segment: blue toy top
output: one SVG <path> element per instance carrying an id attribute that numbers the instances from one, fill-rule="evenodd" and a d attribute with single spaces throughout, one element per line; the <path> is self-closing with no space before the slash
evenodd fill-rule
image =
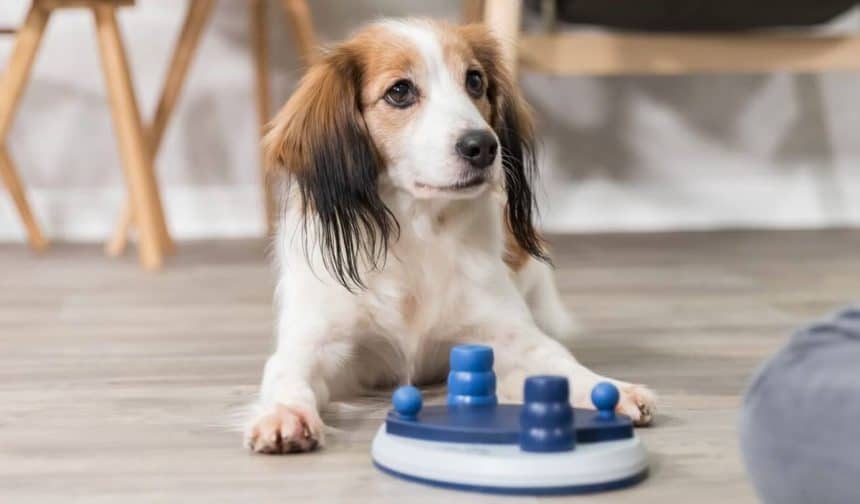
<path id="1" fill-rule="evenodd" d="M 475 407 L 492 406 L 497 405 L 496 390 L 496 377 L 492 367 L 494 358 L 492 348 L 481 345 L 460 345 L 452 348 L 450 355 L 450 370 L 447 383 L 448 389 L 447 404 L 451 406 L 458 406 L 462 405 Z"/>
<path id="2" fill-rule="evenodd" d="M 460 345 L 451 349 L 447 404 L 424 407 L 420 391 L 414 387 L 408 386 L 397 389 L 392 397 L 393 409 L 386 418 L 386 431 L 390 434 L 419 439 L 444 442 L 502 444 L 519 444 L 523 451 L 547 452 L 573 450 L 577 443 L 591 443 L 631 438 L 633 434 L 632 421 L 627 417 L 613 412 L 619 400 L 619 390 L 609 382 L 600 383 L 592 389 L 591 399 L 598 411 L 570 408 L 568 379 L 560 376 L 530 376 L 524 385 L 524 405 L 498 405 L 495 394 L 496 379 L 492 369 L 493 353 L 490 347 L 478 345 Z"/>
<path id="3" fill-rule="evenodd" d="M 573 411 L 569 401 L 569 384 L 566 378 L 558 376 L 534 376 L 526 379 L 524 386 L 524 403 L 521 410 L 519 439 L 520 447 L 523 451 L 536 452 L 547 452 L 568 451 L 574 448 L 576 435 L 574 430 Z"/>
<path id="4" fill-rule="evenodd" d="M 458 345 L 453 347 L 450 352 L 449 363 L 450 370 L 455 371 L 482 372 L 493 371 L 494 357 L 493 351 L 491 347 L 483 345 L 467 344 L 469 345 Z"/>

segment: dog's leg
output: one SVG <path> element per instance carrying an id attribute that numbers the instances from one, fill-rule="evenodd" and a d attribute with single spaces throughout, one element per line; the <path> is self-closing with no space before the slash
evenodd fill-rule
<path id="1" fill-rule="evenodd" d="M 323 423 L 318 412 L 327 400 L 328 391 L 325 382 L 318 379 L 316 384 L 313 376 L 316 359 L 313 348 L 279 348 L 268 360 L 265 367 L 259 407 L 256 415 L 247 426 L 245 434 L 246 445 L 255 452 L 275 454 L 310 451 L 323 443 Z"/>
<path id="2" fill-rule="evenodd" d="M 480 332 L 488 336 L 485 342 L 494 348 L 496 364 L 495 369 L 498 376 L 498 389 L 501 400 L 522 401 L 524 379 L 530 375 L 541 374 L 554 374 L 566 376 L 570 380 L 573 406 L 594 409 L 590 399 L 590 393 L 594 385 L 601 381 L 610 381 L 618 387 L 621 397 L 617 410 L 630 417 L 636 425 L 646 425 L 650 423 L 656 410 L 656 395 L 645 386 L 607 378 L 597 374 L 578 362 L 563 345 L 541 332 L 538 328 L 528 323 L 512 324 L 506 327 L 494 321 L 492 328 Z"/>
<path id="3" fill-rule="evenodd" d="M 579 331 L 579 325 L 570 314 L 563 302 L 556 284 L 553 270 L 547 263 L 533 259 L 529 259 L 520 271 L 516 272 L 516 283 L 530 310 L 535 321 L 540 329 L 554 338 L 563 341 L 569 341 L 572 335 Z"/>
<path id="4" fill-rule="evenodd" d="M 247 446 L 255 452 L 276 454 L 311 451 L 324 443 L 323 424 L 319 412 L 328 402 L 331 393 L 338 393 L 339 386 L 336 372 L 339 364 L 351 350 L 344 344 L 331 339 L 332 328 L 327 326 L 326 317 L 291 316 L 286 313 L 279 322 L 279 339 L 277 351 L 267 360 L 263 375 L 258 412 L 246 428 L 245 439 Z"/>
<path id="5" fill-rule="evenodd" d="M 317 383 L 315 388 L 311 374 L 313 365 L 307 365 L 314 360 L 312 352 L 293 349 L 289 352 L 280 349 L 268 359 L 265 369 L 258 412 L 248 425 L 245 434 L 246 445 L 255 452 L 274 454 L 311 451 L 324 442 L 322 421 L 318 410 L 325 404 L 328 391 L 324 382 Z"/>

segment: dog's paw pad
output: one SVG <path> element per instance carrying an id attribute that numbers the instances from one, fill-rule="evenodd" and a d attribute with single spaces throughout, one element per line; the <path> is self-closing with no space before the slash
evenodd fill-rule
<path id="1" fill-rule="evenodd" d="M 278 405 L 269 409 L 252 421 L 246 432 L 245 443 L 253 452 L 269 454 L 282 454 L 306 452 L 312 451 L 323 444 L 323 423 L 316 412 L 302 408 L 282 405 Z"/>

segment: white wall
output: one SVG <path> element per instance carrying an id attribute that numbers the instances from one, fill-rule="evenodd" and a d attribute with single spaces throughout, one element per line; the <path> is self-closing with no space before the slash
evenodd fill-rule
<path id="1" fill-rule="evenodd" d="M 550 230 L 621 230 L 763 226 L 789 227 L 860 224 L 860 116 L 860 75 L 845 74 L 817 76 L 700 76 L 677 78 L 558 78 L 525 74 L 521 84 L 538 113 L 543 149 L 543 225 Z M 111 230 L 122 195 L 122 180 L 90 18 L 83 11 L 59 12 L 51 22 L 9 141 L 40 220 L 53 239 L 100 240 Z M 252 236 L 261 231 L 251 66 L 244 1 L 220 1 L 157 160 L 170 227 L 177 237 Z M 139 0 L 139 6 L 121 15 L 143 113 L 150 118 L 186 2 L 169 0 Z M 382 15 L 429 15 L 456 18 L 460 1 L 310 0 L 323 40 L 340 39 L 360 22 Z M 275 103 L 283 102 L 296 80 L 296 61 L 282 17 L 273 2 L 271 9 Z M 0 191 L 0 239 L 21 240 L 21 229 L 5 191 Z M 28 0 L 2 0 L 0 24 L 18 24 Z M 0 61 L 7 61 L 11 43 L 1 39 Z M 852 28 L 860 25 L 852 16 L 841 23 Z"/>

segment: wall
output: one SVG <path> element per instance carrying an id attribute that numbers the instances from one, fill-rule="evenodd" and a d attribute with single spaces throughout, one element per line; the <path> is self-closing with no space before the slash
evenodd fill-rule
<path id="1" fill-rule="evenodd" d="M 537 112 L 542 138 L 543 226 L 553 231 L 679 229 L 734 226 L 801 227 L 860 224 L 860 116 L 860 75 L 845 74 L 814 76 L 773 75 L 610 78 L 560 78 L 525 74 L 521 84 Z M 112 228 L 122 197 L 122 178 L 90 18 L 85 11 L 66 11 L 53 18 L 8 143 L 28 186 L 37 215 L 53 239 L 102 240 Z M 245 2 L 221 1 L 203 40 L 183 96 L 169 127 L 157 163 L 171 228 L 178 238 L 252 236 L 261 233 L 255 118 Z M 150 118 L 186 2 L 159 0 L 140 0 L 138 7 L 124 11 L 121 17 L 144 116 Z M 323 41 L 341 38 L 362 21 L 383 15 L 429 15 L 457 19 L 459 1 L 310 0 Z M 298 67 L 281 14 L 273 2 L 271 10 L 274 103 L 282 103 L 296 82 Z M 21 240 L 21 229 L 5 191 L 0 190 L 0 240 Z M 0 24 L 18 24 L 29 1 L 4 0 L 0 9 Z M 0 61 L 6 62 L 12 44 L 7 38 L 0 40 Z M 857 17 L 847 17 L 840 26 L 857 28 Z"/>

